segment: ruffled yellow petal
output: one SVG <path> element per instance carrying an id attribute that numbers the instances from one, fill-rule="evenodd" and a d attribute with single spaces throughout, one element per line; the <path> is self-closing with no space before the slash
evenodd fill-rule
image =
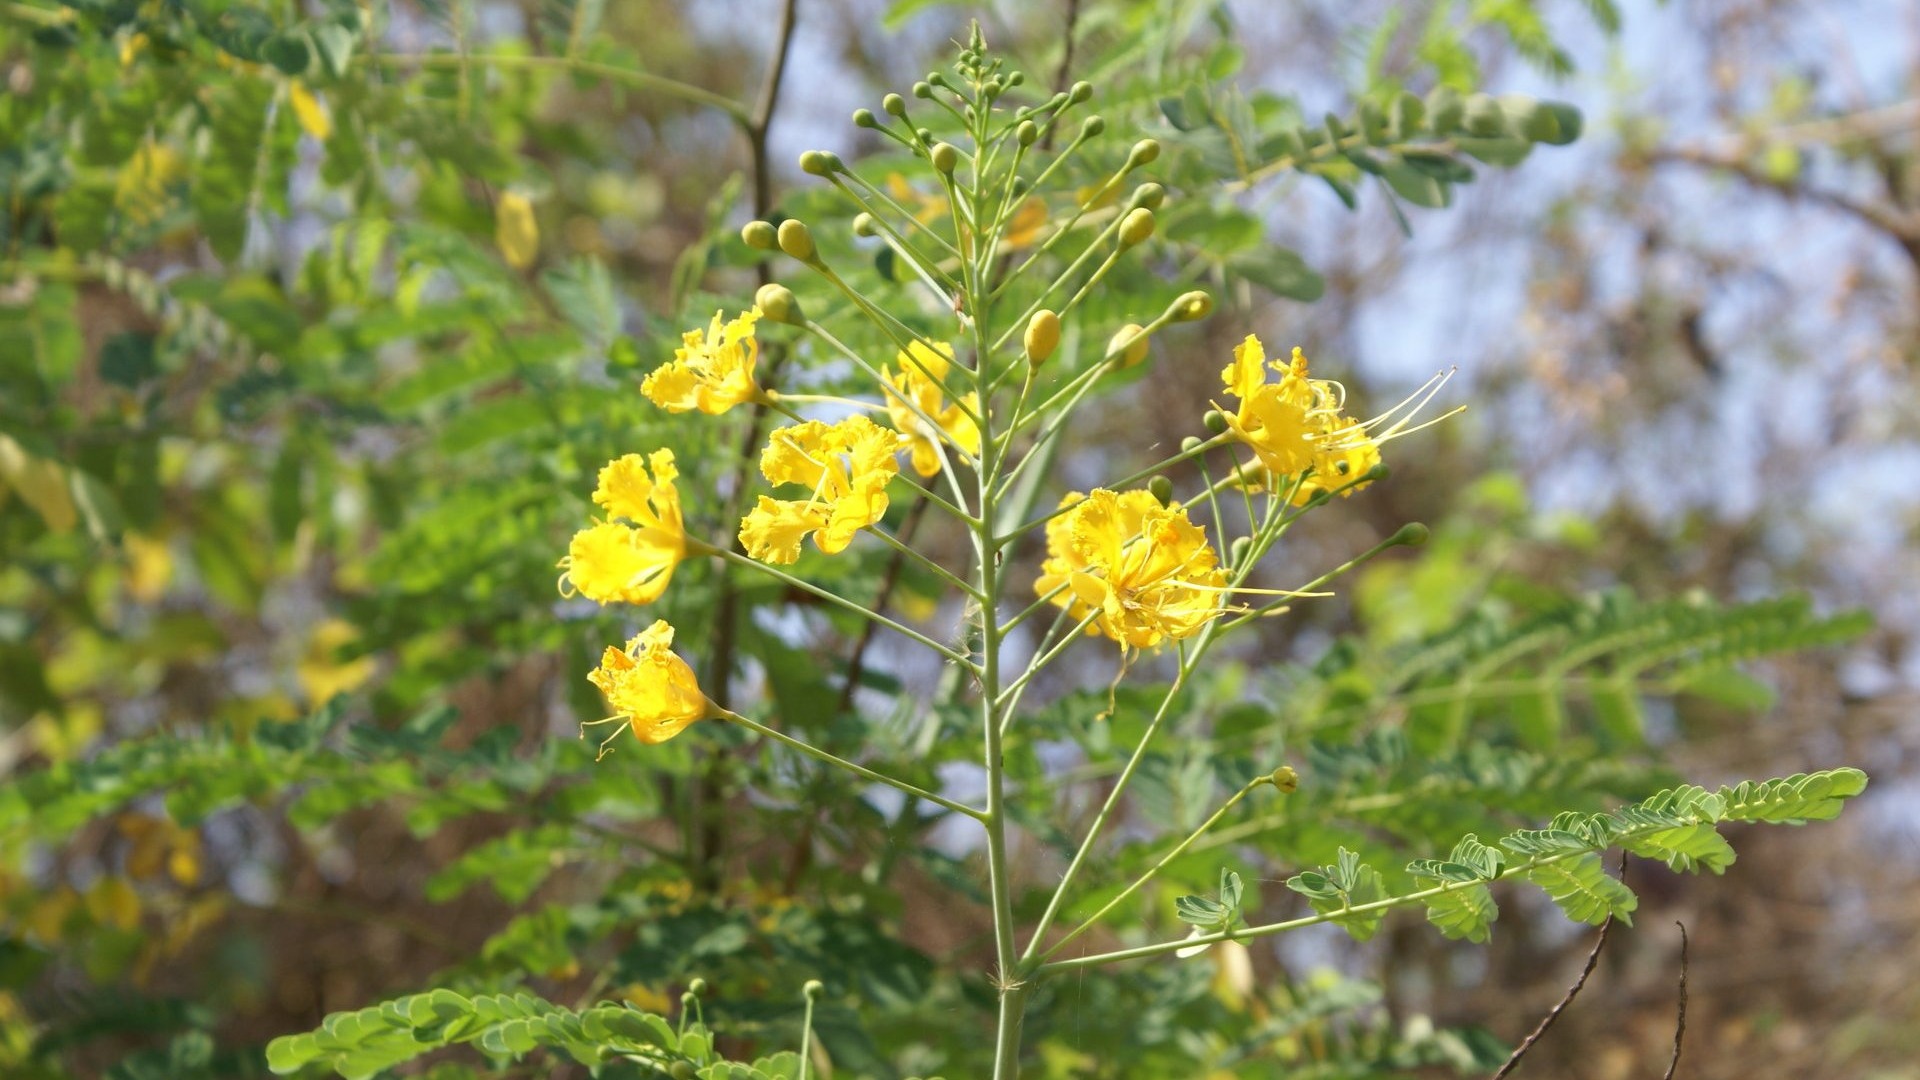
<path id="1" fill-rule="evenodd" d="M 940 470 L 940 453 L 935 441 L 941 439 L 970 456 L 977 456 L 981 447 L 978 428 L 968 413 L 978 413 L 977 394 L 967 394 L 963 405 L 947 402 L 940 384 L 952 368 L 952 346 L 941 342 L 932 346 L 916 341 L 895 357 L 898 370 L 889 367 L 884 373 L 889 418 L 899 434 L 900 445 L 909 451 L 912 466 L 920 476 L 932 476 Z"/>
<path id="2" fill-rule="evenodd" d="M 639 741 L 652 745 L 667 741 L 693 723 L 712 714 L 712 705 L 699 688 L 696 676 L 688 664 L 672 651 L 673 627 L 659 619 L 645 631 L 631 639 L 624 650 L 608 646 L 599 667 L 589 674 L 589 681 L 599 688 L 613 709 L 615 719 L 624 719 Z"/>
<path id="3" fill-rule="evenodd" d="M 760 314 L 757 309 L 743 313 L 732 320 L 723 322 L 723 314 L 717 311 L 707 331 L 694 330 L 683 333 L 683 343 L 673 359 L 648 375 L 642 384 L 642 393 L 650 400 L 671 412 L 698 411 L 716 416 L 737 405 L 760 400 L 765 396 L 754 376 L 759 347 L 753 331 Z"/>
<path id="4" fill-rule="evenodd" d="M 783 501 L 764 497 L 742 522 L 741 540 L 753 557 L 788 564 L 797 559 L 800 538 L 811 531 L 817 548 L 830 555 L 845 549 L 857 532 L 880 521 L 890 504 L 885 489 L 897 473 L 896 435 L 861 415 L 832 424 L 812 420 L 772 432 L 761 459 L 762 473 L 774 484 L 798 484 L 810 490 L 808 499 Z"/>
<path id="5" fill-rule="evenodd" d="M 762 494 L 753 510 L 743 519 L 739 536 L 742 544 L 750 557 L 768 563 L 786 565 L 797 562 L 801 546 L 807 534 L 825 527 L 827 514 L 825 507 L 803 502 L 776 500 Z"/>
<path id="6" fill-rule="evenodd" d="M 561 586 L 603 604 L 617 601 L 638 604 L 653 602 L 665 592 L 675 567 L 686 555 L 686 538 L 675 480 L 678 474 L 671 450 L 656 450 L 646 462 L 637 453 L 622 456 L 601 468 L 593 498 L 614 520 L 597 523 L 575 534 L 560 565 L 565 571 Z"/>
<path id="7" fill-rule="evenodd" d="M 1049 554 L 1035 589 L 1044 596 L 1065 585 L 1051 600 L 1079 621 L 1098 613 L 1088 632 L 1104 635 L 1132 648 L 1147 648 L 1192 636 L 1221 611 L 1221 597 L 1227 578 L 1201 527 L 1192 523 L 1181 506 L 1164 507 L 1147 491 L 1117 493 L 1099 488 L 1085 497 L 1071 493 L 1062 504 L 1072 508 L 1049 522 L 1047 533 Z"/>

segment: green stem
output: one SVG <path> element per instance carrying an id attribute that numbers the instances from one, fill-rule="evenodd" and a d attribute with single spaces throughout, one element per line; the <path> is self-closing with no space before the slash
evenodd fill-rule
<path id="1" fill-rule="evenodd" d="M 917 786 L 858 765 L 729 710 L 717 709 L 717 715 L 824 763 L 852 773 L 864 779 L 890 787 L 910 796 L 927 801 L 953 812 L 978 820 L 983 818 L 979 810 L 923 789 Z"/>
<path id="2" fill-rule="evenodd" d="M 707 552 L 735 564 L 753 569 L 784 584 L 834 604 L 905 636 L 937 652 L 949 660 L 971 669 L 976 666 L 972 659 L 922 634 L 860 604 L 730 549 L 708 547 Z"/>

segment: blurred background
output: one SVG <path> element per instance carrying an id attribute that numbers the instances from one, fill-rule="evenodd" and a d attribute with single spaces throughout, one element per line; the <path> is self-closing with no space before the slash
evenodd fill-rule
<path id="1" fill-rule="evenodd" d="M 967 846 L 935 829 L 922 866 L 917 835 L 870 803 L 788 776 L 779 799 L 744 794 L 759 765 L 674 744 L 592 772 L 571 733 L 602 708 L 581 676 L 631 619 L 556 598 L 554 568 L 600 463 L 667 425 L 685 458 L 730 452 L 733 438 L 666 423 L 632 389 L 686 328 L 750 295 L 757 270 L 732 233 L 744 219 L 817 207 L 795 155 L 823 147 L 882 176 L 901 167 L 846 116 L 944 65 L 970 18 L 1039 85 L 1094 82 L 1118 157 L 1141 130 L 1180 142 L 1167 99 L 1193 83 L 1281 95 L 1309 122 L 1373 92 L 1445 82 L 1572 102 L 1587 119 L 1581 139 L 1459 185 L 1441 210 L 1284 176 L 1230 192 L 1170 187 L 1250 219 L 1249 247 L 1300 256 L 1213 280 L 1226 311 L 1159 344 L 1152 371 L 1082 421 L 1060 469 L 1074 487 L 1128 470 L 1192 433 L 1240 336 L 1302 347 L 1361 403 L 1384 408 L 1442 369 L 1466 413 L 1390 453 L 1394 476 L 1290 535 L 1287 561 L 1329 567 L 1414 519 L 1436 536 L 1267 628 L 1240 656 L 1251 699 L 1283 701 L 1347 641 L 1385 648 L 1429 638 L 1477 610 L 1624 589 L 1645 600 L 1806 598 L 1811 649 L 1765 660 L 1717 707 L 1648 701 L 1633 756 L 1648 772 L 1708 785 L 1852 763 L 1875 784 L 1842 822 L 1734 835 L 1741 859 L 1719 879 L 1632 866 L 1642 910 L 1519 1076 L 1644 1077 L 1671 1051 L 1681 920 L 1691 935 L 1685 1076 L 1919 1077 L 1920 808 L 1913 785 L 1920 689 L 1920 305 L 1920 7 L 1894 2 L 1201 3 L 801 0 L 764 148 L 713 105 L 639 82 L 519 64 L 473 78 L 465 52 L 575 58 L 667 77 L 754 107 L 783 30 L 777 0 L 284 5 L 102 3 L 0 3 L 0 190 L 9 197 L 0 286 L 0 766 L 0 1071 L 22 1076 L 248 1075 L 265 1040 L 454 973 L 669 1008 L 681 973 L 734 968 L 738 1023 L 784 1032 L 791 1008 L 747 1004 L 841 952 L 885 958 L 853 976 L 866 1015 L 827 1015 L 825 1036 L 854 1076 L 955 1066 L 979 988 L 939 982 L 932 960 L 977 955 L 984 914 L 963 901 Z M 1305 1000 L 1321 968 L 1379 986 L 1342 1004 L 1411 1040 L 1409 1020 L 1517 1042 L 1579 972 L 1592 932 L 1515 905 L 1485 948 L 1459 949 L 1407 917 L 1362 947 L 1335 933 L 1290 939 L 1254 969 Z M 770 628 L 743 634 L 742 694 L 828 698 L 810 723 L 831 732 L 852 703 L 878 725 L 924 673 L 877 644 L 844 687 L 803 683 L 810 658 Z M 1095 1015 L 1131 998 L 1060 995 L 1040 1075 L 1125 1076 Z M 214 57 L 297 23 L 310 43 L 279 83 Z M 790 602 L 695 577 L 685 606 Z M 518 258 L 502 199 L 531 201 L 538 251 Z M 1092 654 L 1045 687 L 1059 701 L 1110 674 Z M 767 823 L 720 840 L 714 816 L 752 806 Z M 1128 1038 L 1183 1046 L 1176 1019 Z M 1223 1058 L 1212 1075 L 1269 1075 Z M 603 843 L 630 856 L 610 878 Z"/>

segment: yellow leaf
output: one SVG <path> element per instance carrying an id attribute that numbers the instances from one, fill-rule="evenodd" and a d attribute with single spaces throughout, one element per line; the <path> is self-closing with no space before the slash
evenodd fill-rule
<path id="1" fill-rule="evenodd" d="M 302 130 L 317 140 L 325 141 L 332 134 L 332 122 L 325 106 L 315 93 L 299 80 L 295 80 L 290 83 L 289 99 L 298 123 Z"/>
<path id="2" fill-rule="evenodd" d="M 504 192 L 498 199 L 496 210 L 496 242 L 506 262 L 516 269 L 525 269 L 533 264 L 539 253 L 539 233 L 531 202 L 525 195 L 517 192 Z"/>
<path id="3" fill-rule="evenodd" d="M 50 531 L 61 534 L 70 531 L 78 521 L 78 513 L 73 501 L 65 472 L 57 463 L 30 455 L 10 436 L 0 435 L 0 478 L 23 498 L 40 515 Z"/>

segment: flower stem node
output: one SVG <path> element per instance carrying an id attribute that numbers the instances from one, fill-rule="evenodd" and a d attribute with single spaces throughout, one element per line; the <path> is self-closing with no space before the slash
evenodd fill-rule
<path id="1" fill-rule="evenodd" d="M 1299 777 L 1297 772 L 1292 766 L 1284 765 L 1275 769 L 1268 778 L 1278 790 L 1284 794 L 1290 794 L 1297 790 L 1299 783 Z"/>
<path id="2" fill-rule="evenodd" d="M 1129 323 L 1122 327 L 1111 339 L 1106 353 L 1107 357 L 1123 369 L 1131 368 L 1145 361 L 1149 350 L 1149 339 L 1142 325 L 1135 323 Z"/>
<path id="3" fill-rule="evenodd" d="M 1061 336 L 1061 322 L 1056 313 L 1051 310 L 1043 308 L 1034 313 L 1030 319 L 1024 334 L 1023 341 L 1028 362 L 1036 367 L 1046 361 L 1058 346 Z"/>
<path id="4" fill-rule="evenodd" d="M 1127 213 L 1121 224 L 1118 234 L 1122 248 L 1131 248 L 1146 241 L 1154 234 L 1156 223 L 1153 211 L 1143 207 L 1137 207 Z"/>
<path id="5" fill-rule="evenodd" d="M 844 170 L 844 166 L 838 155 L 828 151 L 810 150 L 802 153 L 799 158 L 799 164 L 802 171 L 815 176 L 825 177 Z M 861 109 L 870 122 L 873 118 L 871 113 Z M 859 123 L 859 113 L 855 117 L 855 122 Z"/>
<path id="6" fill-rule="evenodd" d="M 942 142 L 934 145 L 930 152 L 930 159 L 935 169 L 941 173 L 951 175 L 958 164 L 959 150 L 950 143 Z"/>
<path id="7" fill-rule="evenodd" d="M 1159 183 L 1149 182 L 1140 185 L 1135 189 L 1129 201 L 1129 208 L 1144 208 L 1155 211 L 1164 203 L 1166 191 Z"/>
<path id="8" fill-rule="evenodd" d="M 811 263 L 817 260 L 817 252 L 808 227 L 797 219 L 789 218 L 781 223 L 777 231 L 777 240 L 780 250 L 799 261 Z"/>
<path id="9" fill-rule="evenodd" d="M 851 225 L 852 231 L 856 236 L 870 238 L 878 235 L 878 226 L 872 215 L 866 212 L 862 212 L 854 216 Z"/>
<path id="10" fill-rule="evenodd" d="M 1156 475 L 1149 480 L 1148 487 L 1149 491 L 1162 507 L 1170 506 L 1173 502 L 1173 486 L 1171 480 L 1163 475 Z"/>
<path id="11" fill-rule="evenodd" d="M 1204 291 L 1194 290 L 1183 294 L 1175 299 L 1168 309 L 1168 320 L 1174 322 L 1188 322 L 1203 319 L 1210 315 L 1214 304 L 1212 297 Z"/>
<path id="12" fill-rule="evenodd" d="M 824 994 L 824 985 L 820 980 L 814 979 L 806 982 L 803 986 L 803 996 L 809 1001 L 818 999 Z"/>
<path id="13" fill-rule="evenodd" d="M 1226 417 L 1219 409 L 1209 409 L 1202 417 L 1203 425 L 1209 432 L 1216 435 L 1224 433 L 1228 428 Z"/>
<path id="14" fill-rule="evenodd" d="M 1081 81 L 1075 83 L 1068 92 L 1068 100 L 1070 104 L 1078 104 L 1089 100 L 1092 96 L 1094 87 L 1088 82 Z"/>
<path id="15" fill-rule="evenodd" d="M 741 238 L 748 246 L 759 250 L 772 251 L 778 247 L 778 232 L 772 224 L 763 220 L 756 220 L 746 223 L 741 230 Z"/>
<path id="16" fill-rule="evenodd" d="M 804 320 L 797 300 L 789 288 L 776 282 L 760 286 L 755 295 L 755 304 L 763 317 L 772 322 L 799 326 Z"/>
<path id="17" fill-rule="evenodd" d="M 1040 134 L 1039 127 L 1032 120 L 1023 120 L 1016 129 L 1016 138 L 1020 146 L 1025 147 L 1033 145 L 1038 139 Z"/>
<path id="18" fill-rule="evenodd" d="M 888 93 L 882 100 L 883 111 L 896 117 L 905 118 L 907 112 L 906 103 L 903 97 L 896 93 Z"/>
<path id="19" fill-rule="evenodd" d="M 1126 165 L 1128 171 L 1150 164 L 1157 159 L 1160 153 L 1161 147 L 1157 140 L 1149 138 L 1138 141 L 1131 149 Z"/>

